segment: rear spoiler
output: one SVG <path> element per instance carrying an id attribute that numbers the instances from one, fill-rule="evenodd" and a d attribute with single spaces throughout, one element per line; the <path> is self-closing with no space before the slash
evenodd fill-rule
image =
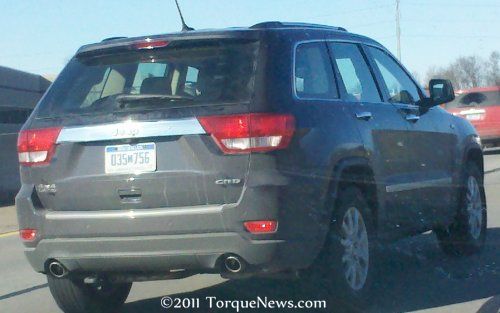
<path id="1" fill-rule="evenodd" d="M 182 32 L 170 34 L 143 37 L 127 38 L 125 37 L 107 40 L 98 43 L 82 46 L 77 52 L 76 57 L 110 53 L 118 51 L 129 51 L 139 49 L 150 49 L 147 43 L 166 42 L 170 43 L 173 42 L 199 40 L 235 39 L 243 39 L 252 40 L 259 39 L 261 35 L 258 30 L 240 29 L 230 29 L 222 31 L 206 30 L 186 32 Z M 166 47 L 166 44 L 156 47 L 151 45 L 151 49 L 155 48 Z"/>

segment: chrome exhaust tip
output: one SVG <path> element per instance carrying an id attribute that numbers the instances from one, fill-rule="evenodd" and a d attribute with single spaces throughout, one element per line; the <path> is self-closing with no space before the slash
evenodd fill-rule
<path id="1" fill-rule="evenodd" d="M 48 266 L 48 270 L 53 277 L 58 278 L 63 278 L 68 275 L 68 271 L 60 262 L 56 261 L 51 261 Z"/>
<path id="2" fill-rule="evenodd" d="M 244 266 L 242 262 L 239 257 L 235 256 L 227 256 L 229 257 L 225 258 L 224 263 L 225 268 L 228 272 L 235 273 L 243 272 Z"/>

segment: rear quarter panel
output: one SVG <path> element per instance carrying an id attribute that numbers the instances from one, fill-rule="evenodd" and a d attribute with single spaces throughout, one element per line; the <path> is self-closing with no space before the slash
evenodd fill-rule
<path id="1" fill-rule="evenodd" d="M 279 187 L 280 225 L 280 235 L 296 246 L 300 254 L 290 255 L 289 258 L 307 258 L 311 260 L 320 251 L 329 228 L 333 209 L 333 197 L 332 178 L 335 166 L 343 160 L 351 158 L 366 158 L 364 147 L 350 110 L 342 100 L 303 100 L 295 97 L 293 91 L 293 52 L 297 41 L 323 38 L 309 38 L 306 33 L 296 37 L 281 36 L 271 33 L 267 41 L 269 52 L 266 64 L 266 71 L 264 101 L 255 103 L 265 103 L 268 110 L 290 113 L 295 117 L 295 134 L 289 147 L 285 150 L 274 152 L 278 172 L 286 178 L 286 185 Z M 264 157 L 252 155 L 252 164 L 256 158 Z M 250 171 L 250 177 L 254 174 Z"/>

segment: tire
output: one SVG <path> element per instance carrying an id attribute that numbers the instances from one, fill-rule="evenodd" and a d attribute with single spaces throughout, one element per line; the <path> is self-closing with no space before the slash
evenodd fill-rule
<path id="1" fill-rule="evenodd" d="M 131 289 L 132 283 L 113 284 L 108 282 L 101 283 L 100 286 L 95 285 L 85 284 L 82 279 L 78 280 L 69 278 L 55 278 L 49 275 L 47 276 L 49 288 L 57 304 L 64 313 L 112 313 L 117 312 L 124 303 Z"/>
<path id="2" fill-rule="evenodd" d="M 483 176 L 475 163 L 468 162 L 466 166 L 460 187 L 458 199 L 457 212 L 453 223 L 447 227 L 435 230 L 436 235 L 440 246 L 444 253 L 453 256 L 461 256 L 470 255 L 481 251 L 485 243 L 487 227 L 487 218 L 486 201 L 483 183 Z"/>
<path id="3" fill-rule="evenodd" d="M 361 191 L 355 187 L 347 187 L 341 191 L 334 212 L 329 234 L 322 252 L 313 268 L 309 278 L 310 282 L 327 289 L 329 294 L 333 296 L 334 300 L 349 306 L 362 307 L 369 304 L 376 275 L 376 239 L 373 220 L 370 209 Z M 357 217 L 358 222 L 357 229 L 354 222 Z"/>

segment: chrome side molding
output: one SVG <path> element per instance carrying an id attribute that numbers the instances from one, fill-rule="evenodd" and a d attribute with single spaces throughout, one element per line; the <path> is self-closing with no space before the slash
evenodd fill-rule
<path id="1" fill-rule="evenodd" d="M 436 187 L 444 187 L 452 183 L 452 178 L 440 178 L 442 179 L 437 179 L 418 181 L 417 182 L 405 183 L 389 185 L 386 186 L 386 192 L 390 193 L 393 192 L 398 192 L 411 190 L 423 188 Z"/>

